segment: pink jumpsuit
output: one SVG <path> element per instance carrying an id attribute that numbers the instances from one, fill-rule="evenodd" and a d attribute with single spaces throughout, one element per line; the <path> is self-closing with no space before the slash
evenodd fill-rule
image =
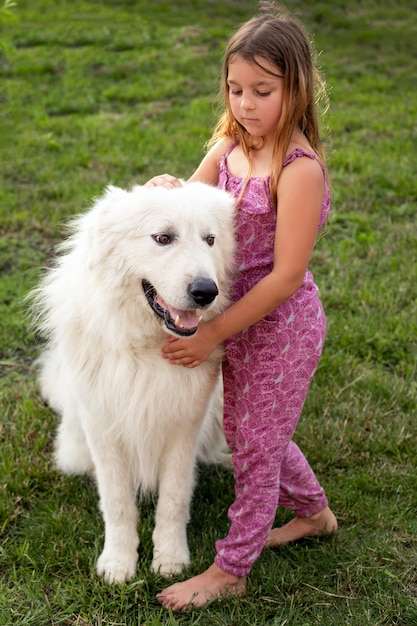
<path id="1" fill-rule="evenodd" d="M 327 499 L 307 461 L 292 439 L 308 390 L 322 351 L 326 330 L 326 320 L 312 274 L 307 270 L 301 287 L 286 301 L 259 322 L 229 338 L 226 343 L 226 359 L 223 372 L 225 401 L 224 416 L 224 428 L 227 441 L 233 454 L 235 486 L 235 500 L 228 512 L 231 524 L 227 537 L 216 542 L 216 564 L 226 572 L 238 576 L 247 575 L 263 549 L 269 531 L 272 527 L 278 505 L 293 510 L 300 517 L 307 517 L 319 512 L 327 505 Z M 251 178 L 238 208 L 237 223 L 237 269 L 231 300 L 238 300 L 272 270 L 276 217 L 269 191 L 269 179 Z M 227 167 L 227 158 L 234 146 L 220 160 L 219 185 L 237 198 L 244 181 L 230 174 Z M 326 219 L 330 204 L 330 193 L 324 168 L 325 187 L 320 224 L 320 228 Z M 316 155 L 297 149 L 285 158 L 284 167 L 300 156 L 317 159 Z"/>

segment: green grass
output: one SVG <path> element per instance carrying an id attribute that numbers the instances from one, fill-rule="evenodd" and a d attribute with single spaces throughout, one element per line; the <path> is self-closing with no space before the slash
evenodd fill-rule
<path id="1" fill-rule="evenodd" d="M 215 115 L 214 99 L 217 89 L 221 52 L 233 26 L 253 13 L 257 3 L 247 0 L 152 0 L 36 0 L 21 0 L 12 12 L 18 20 L 2 22 L 0 38 L 8 55 L 0 56 L 0 478 L 0 626 L 118 626 L 145 625 L 253 626 L 409 626 L 417 623 L 417 465 L 415 452 L 417 436 L 417 231 L 416 227 L 417 173 L 415 150 L 417 143 L 417 17 L 413 0 L 381 3 L 376 0 L 337 1 L 293 0 L 287 4 L 298 12 L 313 33 L 330 91 L 331 107 L 326 123 L 332 134 L 327 141 L 333 192 L 333 211 L 327 234 L 319 242 L 311 266 L 320 287 L 329 322 L 326 346 L 296 437 L 324 485 L 340 523 L 340 533 L 327 541 L 310 540 L 262 554 L 252 571 L 245 600 L 230 599 L 184 615 L 173 615 L 162 609 L 154 598 L 165 582 L 149 571 L 154 504 L 146 501 L 141 508 L 141 544 L 137 574 L 132 583 L 111 587 L 94 575 L 94 564 L 103 543 L 103 526 L 94 489 L 87 479 L 63 477 L 53 470 L 50 453 L 56 417 L 42 404 L 30 366 L 40 347 L 27 325 L 22 297 L 37 283 L 41 267 L 49 262 L 53 245 L 63 236 L 62 223 L 81 210 L 109 183 L 125 187 L 165 171 L 186 177 L 198 163 Z M 227 532 L 227 509 L 234 495 L 230 474 L 214 468 L 201 468 L 188 532 L 193 562 L 188 574 L 197 573 L 211 563 L 215 539 Z M 279 525 L 290 518 L 287 511 L 276 513 Z"/>

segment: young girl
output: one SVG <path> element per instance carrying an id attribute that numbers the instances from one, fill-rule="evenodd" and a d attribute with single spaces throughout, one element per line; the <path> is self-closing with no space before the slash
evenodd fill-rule
<path id="1" fill-rule="evenodd" d="M 195 336 L 187 339 L 168 338 L 162 354 L 172 364 L 195 368 L 208 357 L 218 343 L 225 341 L 226 357 L 224 364 L 224 430 L 233 456 L 236 499 L 228 511 L 231 524 L 227 537 L 217 542 L 214 563 L 202 574 L 171 586 L 157 595 L 162 604 L 175 610 L 202 605 L 215 598 L 229 594 L 242 595 L 250 569 L 266 545 L 272 547 L 308 536 L 318 536 L 337 531 L 337 523 L 323 490 L 303 455 L 292 439 L 314 373 L 322 351 L 326 327 L 325 317 L 308 264 L 318 232 L 326 220 L 330 203 L 330 192 L 319 135 L 315 98 L 320 83 L 308 37 L 300 23 L 278 7 L 261 5 L 261 13 L 243 25 L 230 40 L 225 53 L 223 69 L 223 89 L 225 109 L 211 140 L 211 148 L 189 181 L 201 181 L 227 189 L 237 200 L 237 267 L 231 305 L 224 314 L 206 323 L 201 323 Z M 281 528 L 272 529 L 277 506 L 293 509 L 296 517 Z M 178 178 L 165 174 L 153 178 L 146 184 L 173 187 L 181 185 Z"/>

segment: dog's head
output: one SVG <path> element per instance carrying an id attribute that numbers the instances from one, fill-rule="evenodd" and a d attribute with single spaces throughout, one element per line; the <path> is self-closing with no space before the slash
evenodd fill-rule
<path id="1" fill-rule="evenodd" d="M 135 187 L 129 192 L 111 186 L 84 219 L 93 223 L 89 240 L 89 266 L 112 291 L 113 298 L 119 298 L 120 304 L 140 306 L 147 309 L 147 316 L 159 321 L 166 331 L 177 336 L 190 336 L 195 333 L 200 319 L 209 319 L 226 307 L 230 280 L 234 261 L 234 201 L 225 191 L 200 183 L 191 183 L 175 189 Z"/>

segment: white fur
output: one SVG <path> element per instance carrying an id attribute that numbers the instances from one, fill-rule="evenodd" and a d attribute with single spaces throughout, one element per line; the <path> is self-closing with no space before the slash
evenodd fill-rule
<path id="1" fill-rule="evenodd" d="M 224 462 L 225 454 L 219 399 L 212 392 L 219 378 L 220 348 L 202 365 L 192 369 L 171 365 L 161 357 L 161 348 L 167 337 L 165 324 L 150 307 L 142 286 L 143 278 L 152 284 L 165 302 L 180 310 L 193 308 L 187 288 L 197 278 L 213 279 L 220 291 L 213 303 L 199 311 L 205 320 L 217 314 L 227 305 L 227 293 L 233 261 L 233 201 L 224 191 L 199 183 L 191 183 L 180 189 L 134 187 L 131 191 L 110 187 L 88 212 L 73 222 L 73 234 L 61 246 L 56 263 L 34 292 L 33 311 L 38 329 L 47 337 L 47 344 L 40 358 L 40 382 L 43 396 L 61 417 L 55 444 L 55 460 L 59 469 L 67 473 L 91 473 L 97 481 L 105 528 L 105 544 L 96 569 L 110 582 L 126 581 L 134 575 L 137 562 L 137 493 L 159 492 L 153 536 L 154 550 L 152 569 L 166 575 L 177 573 L 190 562 L 186 531 L 193 488 L 196 458 L 210 462 Z M 169 234 L 171 240 L 158 243 L 152 235 Z M 215 235 L 214 246 L 208 238 Z M 206 408 L 212 394 L 211 408 Z"/>

